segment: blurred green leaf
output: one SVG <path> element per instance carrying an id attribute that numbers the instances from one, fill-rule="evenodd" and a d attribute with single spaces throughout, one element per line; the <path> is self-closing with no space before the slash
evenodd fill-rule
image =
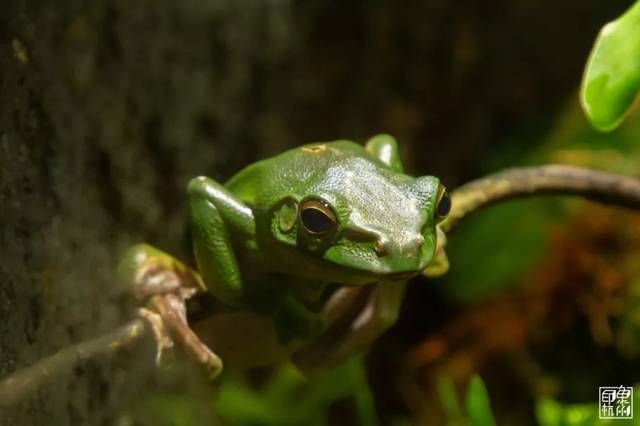
<path id="1" fill-rule="evenodd" d="M 456 423 L 454 424 L 462 423 L 463 415 L 458 399 L 453 381 L 448 375 L 442 375 L 437 378 L 437 390 L 447 419 L 449 423 Z"/>
<path id="2" fill-rule="evenodd" d="M 581 101 L 584 111 L 594 127 L 602 131 L 610 131 L 618 126 L 634 100 L 640 88 L 640 2 L 636 2 L 629 10 L 620 17 L 604 26 L 598 35 L 586 66 L 581 89 Z"/>
<path id="3" fill-rule="evenodd" d="M 447 374 L 443 374 L 438 377 L 437 385 L 438 393 L 445 413 L 445 417 L 448 425 L 491 426 L 496 425 L 491 409 L 488 393 L 484 384 L 480 376 L 474 375 L 471 379 L 467 391 L 465 402 L 465 413 L 462 412 L 453 380 Z"/>
<path id="4" fill-rule="evenodd" d="M 602 424 L 599 420 L 597 406 L 593 404 L 577 404 L 564 406 L 551 399 L 546 398 L 539 401 L 536 408 L 536 416 L 540 426 L 565 426 L 598 425 Z"/>
<path id="5" fill-rule="evenodd" d="M 560 221 L 563 217 L 560 200 L 538 198 L 517 200 L 479 212 L 462 224 L 451 237 L 448 246 L 451 268 L 445 279 L 447 284 L 441 288 L 451 299 L 466 303 L 478 302 L 500 292 L 516 283 L 523 273 L 534 265 L 544 255 L 547 245 L 545 230 L 552 224 Z"/>
<path id="6" fill-rule="evenodd" d="M 365 365 L 362 359 L 357 359 L 353 362 L 347 363 L 346 367 L 349 374 L 349 379 L 355 392 L 354 395 L 359 422 L 363 425 L 377 426 L 379 424 L 373 396 L 370 390 L 366 373 Z"/>
<path id="7" fill-rule="evenodd" d="M 482 380 L 479 376 L 475 375 L 471 380 L 467 394 L 466 403 L 466 408 L 470 426 L 495 426 L 496 424 L 491 410 L 489 398 L 486 388 Z"/>

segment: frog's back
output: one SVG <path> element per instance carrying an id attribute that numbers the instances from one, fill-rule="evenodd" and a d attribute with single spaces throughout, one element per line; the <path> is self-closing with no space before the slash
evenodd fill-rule
<path id="1" fill-rule="evenodd" d="M 265 200 L 275 199 L 281 194 L 289 192 L 295 193 L 297 188 L 307 186 L 313 181 L 322 179 L 329 168 L 338 162 L 356 158 L 362 158 L 373 162 L 382 167 L 387 167 L 370 155 L 363 146 L 348 140 L 341 140 L 333 142 L 314 143 L 295 148 L 280 154 L 255 163 L 242 170 L 230 179 L 225 185 L 228 189 L 249 206 L 254 206 Z"/>

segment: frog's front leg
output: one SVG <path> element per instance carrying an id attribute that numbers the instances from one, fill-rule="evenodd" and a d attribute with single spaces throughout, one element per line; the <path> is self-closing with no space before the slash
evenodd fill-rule
<path id="1" fill-rule="evenodd" d="M 129 285 L 134 296 L 140 303 L 145 303 L 146 307 L 140 309 L 140 315 L 149 321 L 156 338 L 158 347 L 157 358 L 158 363 L 163 350 L 173 346 L 176 339 L 190 356 L 206 367 L 210 377 L 214 378 L 222 371 L 222 363 L 219 357 L 215 354 L 196 336 L 187 323 L 185 301 L 194 295 L 206 291 L 205 287 L 199 274 L 173 257 L 149 245 L 139 244 L 130 248 L 124 255 L 119 268 L 121 278 Z"/>
<path id="2" fill-rule="evenodd" d="M 228 305 L 238 305 L 242 303 L 242 283 L 235 255 L 230 242 L 230 232 L 242 237 L 253 233 L 253 216 L 251 210 L 238 201 L 221 185 L 206 177 L 192 179 L 188 186 L 193 243 L 200 274 L 168 255 L 148 245 L 137 245 L 127 253 L 121 267 L 126 281 L 132 282 L 134 295 L 141 301 L 149 301 L 150 309 L 142 310 L 142 315 L 150 321 L 159 343 L 159 354 L 164 347 L 172 344 L 172 338 L 178 340 L 191 356 L 207 367 L 212 379 L 222 371 L 222 361 L 195 334 L 188 325 L 186 318 L 185 300 L 197 292 L 209 291 L 215 297 Z"/>
<path id="3" fill-rule="evenodd" d="M 190 199 L 190 220 L 192 231 L 193 246 L 199 271 L 209 292 L 216 298 L 229 306 L 239 306 L 244 303 L 243 284 L 238 265 L 237 259 L 231 241 L 231 236 L 249 246 L 255 243 L 255 226 L 253 213 L 250 208 L 240 201 L 224 187 L 210 178 L 204 177 L 199 177 L 191 180 L 188 186 L 188 191 Z"/>
<path id="4" fill-rule="evenodd" d="M 322 370 L 334 367 L 353 355 L 364 351 L 397 320 L 406 287 L 406 282 L 376 283 L 370 292 L 364 305 L 348 323 L 346 329 L 331 330 L 316 341 L 294 355 L 294 361 L 302 370 L 307 371 Z M 327 305 L 325 317 L 336 323 L 340 322 L 339 316 L 344 316 L 349 307 L 363 293 L 361 288 L 342 288 L 337 291 Z"/>

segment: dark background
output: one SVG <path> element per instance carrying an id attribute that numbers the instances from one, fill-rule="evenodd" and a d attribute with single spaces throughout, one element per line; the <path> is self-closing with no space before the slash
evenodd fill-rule
<path id="1" fill-rule="evenodd" d="M 189 260 L 184 210 L 186 181 L 203 173 L 221 181 L 253 161 L 303 143 L 344 138 L 362 141 L 384 131 L 398 137 L 408 172 L 439 175 L 451 188 L 503 165 L 523 164 L 526 152 L 536 149 L 566 105 L 577 105 L 577 90 L 588 53 L 599 28 L 625 10 L 631 1 L 382 1 L 193 0 L 179 1 L 157 0 L 32 1 L 4 0 L 0 20 L 0 377 L 74 342 L 106 332 L 131 316 L 114 273 L 119 253 L 132 242 L 146 241 Z M 115 424 L 122 409 L 136 405 L 148 391 L 167 382 L 188 394 L 190 384 L 156 377 L 150 357 L 132 356 L 85 367 L 10 413 L 9 424 L 93 424 Z M 397 375 L 386 360 L 404 352 L 462 308 L 422 282 L 413 288 L 399 325 L 375 348 L 370 359 L 373 389 L 381 419 L 411 410 L 386 380 Z"/>

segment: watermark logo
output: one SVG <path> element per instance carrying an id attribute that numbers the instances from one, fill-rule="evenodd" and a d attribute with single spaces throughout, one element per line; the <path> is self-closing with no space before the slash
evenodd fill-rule
<path id="1" fill-rule="evenodd" d="M 618 386 L 620 387 L 599 387 L 599 419 L 633 419 L 633 387 Z"/>

